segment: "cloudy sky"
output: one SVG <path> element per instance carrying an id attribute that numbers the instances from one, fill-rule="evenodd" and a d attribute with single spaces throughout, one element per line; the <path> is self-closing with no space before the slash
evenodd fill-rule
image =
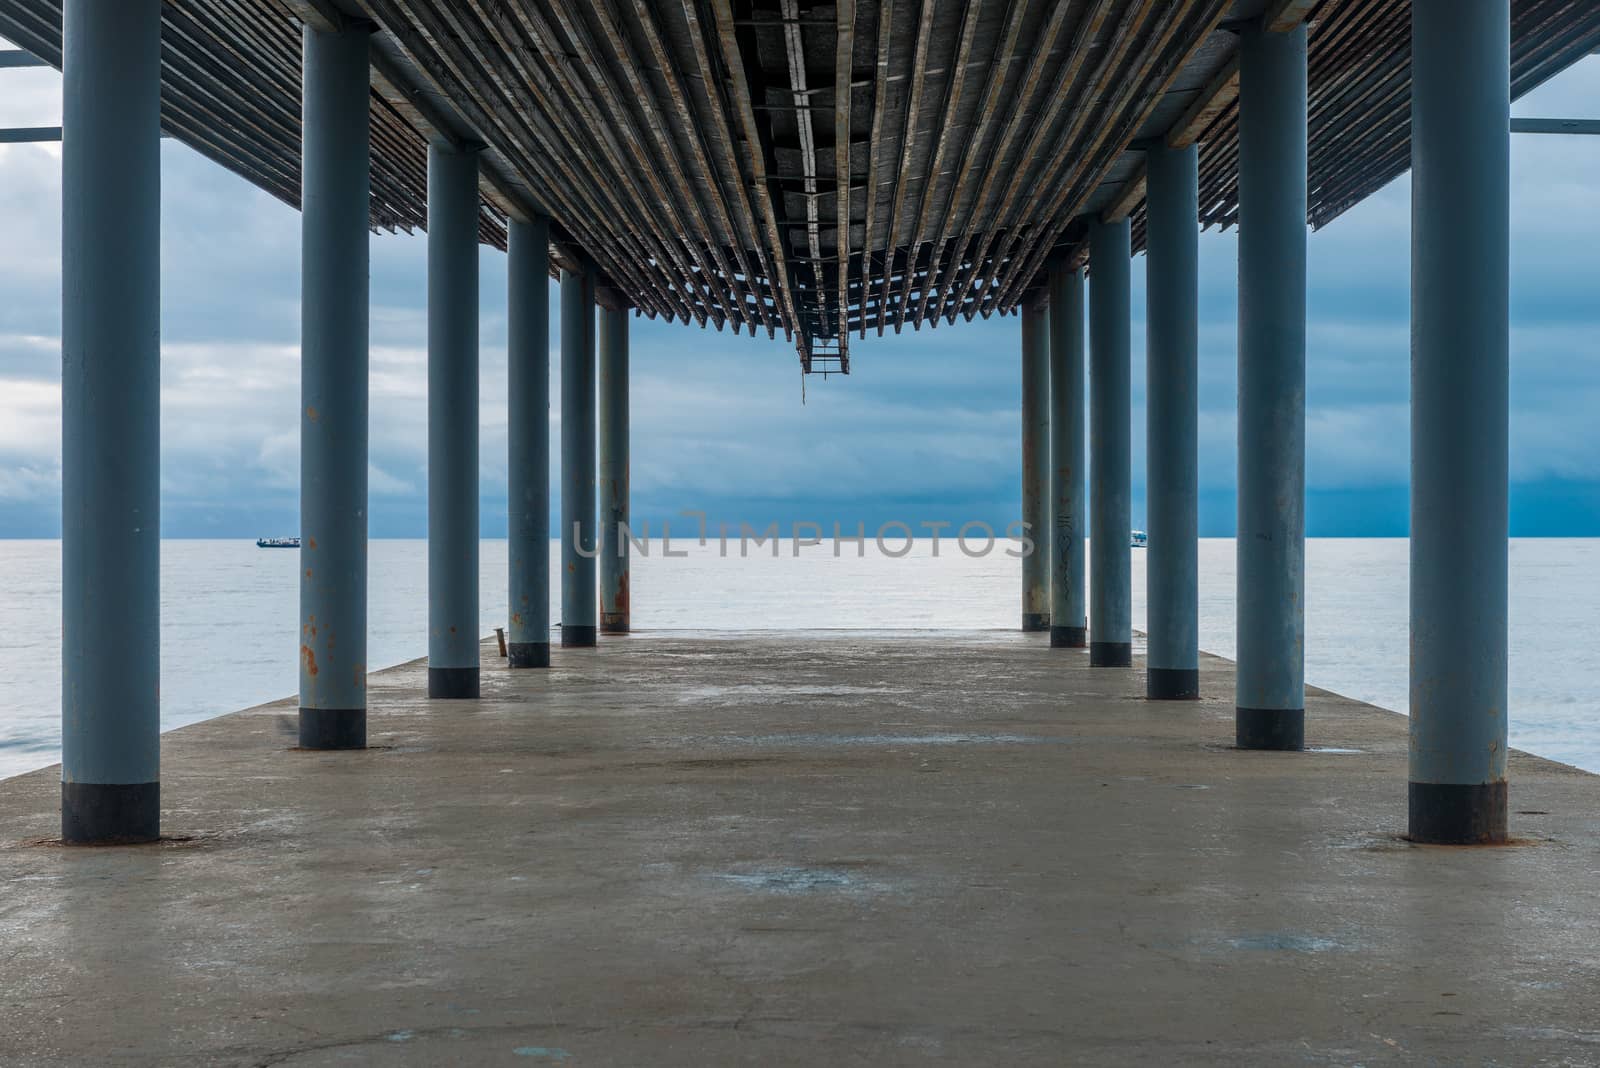
<path id="1" fill-rule="evenodd" d="M 636 319 L 632 327 L 634 516 L 653 525 L 692 508 L 729 522 L 988 521 L 1000 527 L 1018 515 L 1019 325 L 1015 316 L 855 342 L 849 378 L 801 381 L 792 346 Z M 297 531 L 299 218 L 295 212 L 178 144 L 163 143 L 163 531 L 169 536 L 249 537 Z M 1516 534 L 1600 536 L 1600 138 L 1520 136 L 1513 141 L 1512 526 Z M 1312 535 L 1404 535 L 1408 505 L 1409 180 L 1403 178 L 1311 239 L 1308 384 L 1309 527 Z M 0 536 L 53 537 L 59 533 L 60 164 L 57 146 L 0 146 Z M 374 536 L 424 536 L 426 507 L 425 238 L 379 235 L 372 242 L 371 521 Z M 1201 426 L 1202 533 L 1218 537 L 1233 533 L 1236 241 L 1231 233 L 1202 237 Z M 482 250 L 482 527 L 486 536 L 505 535 L 504 256 Z M 60 123 L 60 78 L 54 71 L 0 71 L 0 126 Z M 1590 58 L 1517 104 L 1517 115 L 1600 117 L 1600 58 Z M 1134 513 L 1143 522 L 1143 259 L 1134 266 Z"/>

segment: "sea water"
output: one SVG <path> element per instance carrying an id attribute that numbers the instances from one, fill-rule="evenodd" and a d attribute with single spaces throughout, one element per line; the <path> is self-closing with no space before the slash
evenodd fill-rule
<path id="1" fill-rule="evenodd" d="M 827 540 L 816 546 L 747 546 L 674 542 L 670 558 L 659 541 L 634 556 L 631 580 L 634 629 L 644 631 L 1015 629 L 1020 617 L 1020 563 L 1001 542 L 985 555 L 967 556 L 951 541 L 919 541 L 902 557 L 900 542 L 878 547 L 869 535 L 864 546 Z M 171 540 L 162 543 L 162 727 L 167 729 L 296 693 L 298 553 L 239 541 Z M 1514 746 L 1600 772 L 1600 540 L 1518 539 L 1511 543 L 1511 739 Z M 1307 677 L 1309 683 L 1404 713 L 1407 705 L 1407 542 L 1396 539 L 1311 539 L 1307 545 Z M 0 540 L 0 777 L 40 767 L 60 759 L 60 542 Z M 425 655 L 427 643 L 426 542 L 378 539 L 369 545 L 369 664 L 380 668 Z M 1203 649 L 1231 658 L 1234 650 L 1234 542 L 1208 538 L 1200 546 L 1200 636 Z M 488 540 L 481 550 L 481 630 L 503 626 L 506 614 L 506 542 Z M 1135 627 L 1143 626 L 1144 551 L 1133 550 Z M 553 620 L 559 620 L 559 580 L 552 568 Z"/>

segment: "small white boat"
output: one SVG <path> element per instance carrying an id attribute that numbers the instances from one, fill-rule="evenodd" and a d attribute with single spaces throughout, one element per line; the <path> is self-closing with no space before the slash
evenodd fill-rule
<path id="1" fill-rule="evenodd" d="M 1133 530 L 1131 534 L 1131 547 L 1136 548 L 1147 548 L 1148 536 L 1146 532 L 1142 530 Z"/>
<path id="2" fill-rule="evenodd" d="M 257 548 L 281 548 L 298 549 L 300 545 L 300 537 L 265 537 L 256 539 Z"/>

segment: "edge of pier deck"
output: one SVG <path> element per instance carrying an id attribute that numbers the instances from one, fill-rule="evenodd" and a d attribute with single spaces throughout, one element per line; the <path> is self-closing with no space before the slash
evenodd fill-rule
<path id="1" fill-rule="evenodd" d="M 389 1064 L 752 1064 L 1385 1062 L 1586 1058 L 1593 1052 L 1600 888 L 1592 878 L 1600 779 L 1545 759 L 1512 754 L 1515 845 L 1468 851 L 1406 843 L 1406 719 L 1325 691 L 1308 691 L 1306 753 L 1233 750 L 1232 664 L 1203 656 L 1201 702 L 1147 702 L 1142 670 L 1100 670 L 1020 632 L 919 633 L 639 634 L 586 651 L 556 651 L 549 672 L 506 671 L 486 643 L 481 701 L 427 701 L 424 660 L 373 674 L 367 752 L 294 751 L 295 701 L 271 703 L 163 735 L 165 843 L 145 847 L 57 848 L 56 768 L 0 782 L 4 1013 L 0 1049 L 11 1065 L 172 1061 L 315 1066 L 381 1057 Z"/>

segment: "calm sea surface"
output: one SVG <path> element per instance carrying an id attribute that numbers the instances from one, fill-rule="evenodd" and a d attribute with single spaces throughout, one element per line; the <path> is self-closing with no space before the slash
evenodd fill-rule
<path id="1" fill-rule="evenodd" d="M 925 540 L 904 558 L 884 557 L 869 541 L 863 559 L 849 543 L 836 559 L 830 543 L 779 556 L 719 557 L 715 543 L 684 558 L 634 557 L 634 627 L 652 630 L 768 629 L 1013 628 L 1019 616 L 1019 562 L 998 549 L 982 558 L 967 558 L 945 541 L 937 558 Z M 297 552 L 257 549 L 251 541 L 179 541 L 163 542 L 162 665 L 164 730 L 296 692 Z M 1515 539 L 1511 548 L 1511 704 L 1513 745 L 1600 772 L 1600 540 Z M 1407 547 L 1404 540 L 1311 540 L 1307 547 L 1307 674 L 1309 683 L 1403 712 L 1407 701 Z M 43 766 L 59 760 L 60 544 L 0 540 L 0 777 Z M 421 541 L 374 541 L 370 547 L 369 664 L 388 667 L 426 653 L 426 543 Z M 1234 650 L 1232 540 L 1206 540 L 1201 545 L 1201 640 L 1203 649 L 1231 658 Z M 482 630 L 503 624 L 506 601 L 504 540 L 482 544 Z M 1134 552 L 1135 626 L 1143 627 L 1144 553 Z"/>

